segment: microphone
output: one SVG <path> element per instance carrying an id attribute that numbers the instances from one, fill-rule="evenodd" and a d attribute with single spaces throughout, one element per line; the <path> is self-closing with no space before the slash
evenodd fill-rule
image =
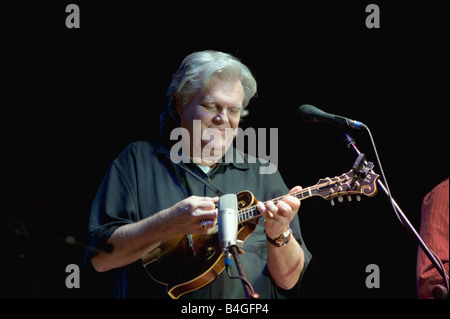
<path id="1" fill-rule="evenodd" d="M 228 275 L 232 279 L 241 279 L 247 297 L 255 299 L 259 298 L 259 294 L 255 292 L 251 284 L 246 278 L 244 269 L 241 263 L 239 255 L 237 235 L 238 231 L 238 209 L 237 198 L 235 194 L 226 194 L 219 197 L 218 210 L 218 236 L 221 248 L 225 258 L 224 262 Z M 231 258 L 234 257 L 239 276 L 231 276 L 230 267 L 232 263 Z"/>
<path id="2" fill-rule="evenodd" d="M 221 248 L 224 253 L 229 250 L 230 246 L 237 245 L 238 219 L 238 214 L 237 216 L 238 209 L 237 202 L 237 198 L 235 194 L 225 194 L 219 198 L 218 209 L 218 236 Z"/>
<path id="3" fill-rule="evenodd" d="M 358 129 L 367 129 L 366 125 L 362 123 L 348 118 L 325 112 L 313 106 L 308 104 L 304 104 L 299 107 L 297 113 L 298 117 L 302 120 L 306 122 L 321 122 L 333 124 L 336 126 L 340 127 Z"/>

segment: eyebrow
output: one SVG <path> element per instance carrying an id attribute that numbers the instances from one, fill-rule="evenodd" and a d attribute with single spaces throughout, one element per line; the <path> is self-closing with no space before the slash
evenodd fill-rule
<path id="1" fill-rule="evenodd" d="M 200 102 L 202 104 L 214 104 L 214 105 L 218 104 L 216 101 L 210 100 L 205 100 Z M 244 107 L 240 104 L 235 104 L 237 105 L 232 105 L 228 107 L 233 107 L 241 109 Z M 221 105 L 223 104 L 219 103 Z"/>

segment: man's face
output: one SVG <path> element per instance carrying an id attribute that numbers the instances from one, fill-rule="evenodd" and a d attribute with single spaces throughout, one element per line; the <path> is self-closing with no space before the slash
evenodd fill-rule
<path id="1" fill-rule="evenodd" d="M 203 152 L 202 157 L 209 156 L 216 158 L 222 157 L 231 145 L 236 133 L 239 124 L 244 95 L 243 87 L 240 81 L 230 82 L 213 77 L 209 87 L 205 90 L 200 90 L 195 94 L 191 98 L 185 105 L 176 107 L 181 119 L 181 127 L 185 128 L 189 131 L 191 139 L 191 146 L 196 147 L 194 140 L 194 120 L 200 120 L 201 144 L 196 146 L 201 148 L 200 153 L 207 145 L 208 152 Z M 198 154 L 191 147 L 191 153 Z"/>

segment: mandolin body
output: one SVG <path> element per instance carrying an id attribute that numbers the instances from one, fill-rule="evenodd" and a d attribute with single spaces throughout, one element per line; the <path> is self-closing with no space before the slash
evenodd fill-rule
<path id="1" fill-rule="evenodd" d="M 167 291 L 171 298 L 177 299 L 184 294 L 198 289 L 214 281 L 225 268 L 224 261 L 224 254 L 222 253 L 218 236 L 217 225 L 214 232 L 209 235 L 192 234 L 192 235 L 178 234 L 163 242 L 159 246 L 148 253 L 142 259 L 143 265 L 150 277 L 159 283 L 167 286 Z M 255 218 L 238 225 L 238 232 L 237 239 L 243 242 L 253 233 L 258 223 L 259 218 Z M 239 211 L 252 205 L 256 204 L 257 200 L 250 191 L 244 191 L 237 194 L 238 206 Z"/>

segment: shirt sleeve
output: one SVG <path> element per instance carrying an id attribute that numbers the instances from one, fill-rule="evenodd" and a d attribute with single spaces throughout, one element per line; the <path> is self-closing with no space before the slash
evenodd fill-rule
<path id="1" fill-rule="evenodd" d="M 424 199 L 422 205 L 420 232 L 420 236 L 428 246 L 442 261 L 447 272 L 449 271 L 449 227 L 448 222 L 449 216 L 448 201 L 449 197 L 448 188 L 448 179 L 432 190 Z M 438 284 L 443 285 L 445 281 L 419 246 L 417 261 L 417 290 L 419 298 L 426 299 L 433 298 L 432 293 L 433 287 Z"/>
<path id="2" fill-rule="evenodd" d="M 132 184 L 119 168 L 115 161 L 110 166 L 105 176 L 93 201 L 91 208 L 88 229 L 88 234 L 91 247 L 102 247 L 106 242 L 115 230 L 121 226 L 137 221 L 138 214 L 137 209 L 136 192 Z"/>

